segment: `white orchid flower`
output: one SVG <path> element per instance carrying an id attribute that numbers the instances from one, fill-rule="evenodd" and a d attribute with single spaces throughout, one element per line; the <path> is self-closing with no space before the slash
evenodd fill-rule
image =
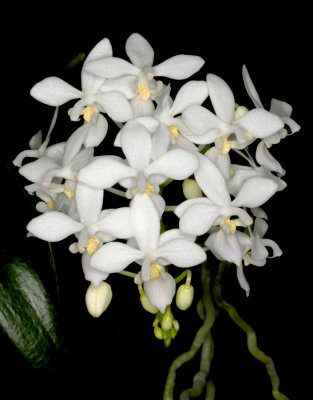
<path id="1" fill-rule="evenodd" d="M 69 111 L 71 120 L 76 121 L 83 115 L 85 123 L 83 127 L 85 143 L 86 147 L 93 147 L 101 142 L 106 134 L 108 126 L 106 118 L 100 113 L 106 113 L 113 121 L 124 122 L 133 117 L 133 113 L 128 101 L 125 96 L 123 90 L 124 85 L 122 81 L 118 84 L 114 85 L 105 85 L 105 80 L 88 73 L 85 68 L 86 64 L 99 58 L 112 56 L 112 48 L 109 40 L 105 38 L 96 45 L 89 54 L 83 65 L 81 73 L 81 84 L 82 90 L 77 89 L 60 78 L 52 76 L 44 79 L 33 86 L 30 93 L 37 100 L 45 104 L 52 106 L 60 106 L 71 100 L 79 99 Z"/>
<path id="2" fill-rule="evenodd" d="M 272 179 L 277 185 L 277 191 L 280 191 L 286 188 L 287 185 L 285 181 L 273 174 L 266 168 L 262 166 L 258 166 L 251 162 L 251 166 L 247 166 L 235 164 L 232 164 L 231 167 L 233 171 L 233 174 L 231 178 L 227 180 L 227 186 L 229 191 L 233 196 L 237 196 L 244 182 L 251 178 L 259 176 L 268 179 Z"/>
<path id="3" fill-rule="evenodd" d="M 253 177 L 244 182 L 235 199 L 231 200 L 224 177 L 214 163 L 202 154 L 198 154 L 199 167 L 194 174 L 197 182 L 206 197 L 204 197 L 188 200 L 182 203 L 175 209 L 175 213 L 180 219 L 179 227 L 184 232 L 195 235 L 201 235 L 206 234 L 213 226 L 219 226 L 218 230 L 211 234 L 208 240 L 205 244 L 220 258 L 236 264 L 239 281 L 240 285 L 249 293 L 249 286 L 243 275 L 242 266 L 243 251 L 236 233 L 238 226 L 250 226 L 253 220 L 249 215 L 242 207 L 246 207 L 253 208 L 258 207 L 267 201 L 277 191 L 277 185 L 272 179 L 268 179 L 261 177 Z M 234 215 L 238 219 L 233 219 Z"/>
<path id="4" fill-rule="evenodd" d="M 144 289 L 151 304 L 156 307 L 163 313 L 167 305 L 171 303 L 175 293 L 175 282 L 172 276 L 164 270 L 164 266 L 170 264 L 183 268 L 188 268 L 199 264 L 206 259 L 206 255 L 200 246 L 185 238 L 175 235 L 164 233 L 160 236 L 160 221 L 159 216 L 151 199 L 146 193 L 140 193 L 135 196 L 131 202 L 130 211 L 130 220 L 131 226 L 138 248 L 135 248 L 126 244 L 118 242 L 111 242 L 104 245 L 91 257 L 91 267 L 107 273 L 119 272 L 123 270 L 133 262 L 140 262 L 142 266 L 140 275 L 136 280 L 137 283 L 144 281 Z"/>
<path id="5" fill-rule="evenodd" d="M 42 140 L 42 130 L 33 135 L 29 142 L 30 150 L 25 150 L 19 153 L 13 161 L 13 164 L 18 167 L 21 167 L 24 159 L 28 157 L 33 158 L 39 158 L 44 155 L 47 149 L 53 128 L 54 128 L 57 119 L 58 113 L 58 107 L 56 107 L 48 132 L 43 143 Z"/>
<path id="6" fill-rule="evenodd" d="M 171 150 L 152 161 L 151 162 L 152 148 L 152 142 L 151 135 L 147 129 L 135 119 L 125 124 L 121 132 L 121 146 L 126 158 L 127 164 L 123 158 L 107 156 L 100 156 L 80 170 L 77 179 L 82 182 L 92 187 L 105 189 L 110 188 L 118 183 L 127 189 L 127 197 L 131 198 L 137 193 L 145 193 L 150 195 L 161 215 L 165 206 L 163 198 L 158 194 L 159 190 L 159 185 L 164 182 L 169 178 L 178 180 L 182 180 L 190 176 L 198 168 L 198 160 L 194 155 L 182 149 L 175 149 Z"/>
<path id="7" fill-rule="evenodd" d="M 118 78 L 124 76 L 136 76 L 137 80 L 135 87 L 132 82 L 129 89 L 133 91 L 133 97 L 131 101 L 134 111 L 135 117 L 146 115 L 153 115 L 155 108 L 152 99 L 155 99 L 163 86 L 162 82 L 154 80 L 154 76 L 161 76 L 176 79 L 186 79 L 198 71 L 203 66 L 204 61 L 201 57 L 189 55 L 177 55 L 153 67 L 154 57 L 154 53 L 153 49 L 146 39 L 137 33 L 133 33 L 126 41 L 125 50 L 131 62 L 125 60 L 117 57 L 103 57 L 97 60 L 93 60 L 86 65 L 86 70 L 100 77 L 107 79 Z"/>
<path id="8" fill-rule="evenodd" d="M 282 176 L 285 172 L 278 161 L 272 156 L 268 149 L 274 144 L 279 143 L 281 139 L 285 138 L 288 134 L 286 127 L 267 137 L 264 137 L 257 146 L 256 157 L 257 162 L 270 170 L 276 172 Z M 288 103 L 272 98 L 269 111 L 274 114 L 280 117 L 284 124 L 284 125 L 288 126 L 292 134 L 299 131 L 301 127 L 291 118 L 292 108 Z M 262 102 L 248 72 L 247 67 L 243 64 L 242 74 L 245 87 L 249 96 L 254 104 L 256 108 L 264 109 Z"/>
<path id="9" fill-rule="evenodd" d="M 215 144 L 215 150 L 219 154 L 214 154 L 213 159 L 219 166 L 222 171 L 229 171 L 230 160 L 229 159 L 229 152 L 232 147 L 237 148 L 244 147 L 254 138 L 265 138 L 279 131 L 284 125 L 281 119 L 277 116 L 263 109 L 258 108 L 250 110 L 238 118 L 235 115 L 235 102 L 233 93 L 225 81 L 219 77 L 213 74 L 208 74 L 206 79 L 208 87 L 209 94 L 215 114 L 202 106 L 193 106 L 186 109 L 182 114 L 182 120 L 194 135 L 189 137 L 192 142 L 200 144 Z M 216 160 L 217 156 L 221 159 Z M 211 152 L 206 155 L 210 156 Z"/>
<path id="10" fill-rule="evenodd" d="M 93 189 L 83 184 L 77 184 L 75 196 L 78 215 L 78 221 L 77 219 L 58 211 L 49 211 L 31 220 L 27 226 L 28 231 L 33 235 L 43 240 L 51 242 L 56 242 L 64 239 L 72 234 L 76 234 L 78 238 L 78 242 L 70 245 L 70 251 L 74 253 L 78 252 L 82 253 L 86 252 L 90 255 L 94 253 L 101 245 L 105 241 L 113 240 L 117 238 L 126 239 L 132 236 L 129 219 L 129 207 L 122 207 L 115 210 L 105 210 L 101 211 L 103 202 L 103 190 L 97 189 Z"/>
<path id="11" fill-rule="evenodd" d="M 187 138 L 191 134 L 179 116 L 184 110 L 193 105 L 201 105 L 208 96 L 208 89 L 205 81 L 189 81 L 182 86 L 177 93 L 174 100 L 174 102 L 170 96 L 170 85 L 167 86 L 158 100 L 158 104 L 154 116 L 159 122 L 159 126 L 153 134 L 153 159 L 162 154 L 166 153 L 168 149 L 177 148 L 182 148 L 193 153 L 199 149 Z"/>
<path id="12" fill-rule="evenodd" d="M 263 238 L 268 230 L 268 226 L 267 222 L 260 218 L 255 218 L 253 233 L 250 233 L 250 242 L 249 251 L 245 251 L 244 257 L 244 261 L 245 265 L 254 264 L 252 265 L 262 266 L 266 264 L 266 259 L 269 258 L 280 257 L 283 253 L 277 243 L 270 239 Z M 267 247 L 272 248 L 272 254 L 270 257 Z"/>

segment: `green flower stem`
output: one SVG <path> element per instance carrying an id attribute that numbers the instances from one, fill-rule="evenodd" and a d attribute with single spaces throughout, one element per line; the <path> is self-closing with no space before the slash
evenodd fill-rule
<path id="1" fill-rule="evenodd" d="M 222 298 L 221 291 L 221 285 L 222 275 L 226 272 L 230 265 L 230 264 L 225 262 L 221 262 L 218 269 L 218 272 L 213 289 L 213 293 L 214 299 L 217 305 L 225 310 L 229 315 L 234 322 L 246 333 L 247 337 L 247 345 L 248 349 L 253 356 L 257 359 L 265 364 L 267 371 L 271 381 L 272 387 L 272 395 L 275 400 L 288 400 L 288 397 L 283 394 L 279 392 L 279 379 L 272 359 L 259 349 L 257 345 L 257 339 L 256 334 L 252 327 L 243 320 L 238 313 L 234 307 Z"/>
<path id="2" fill-rule="evenodd" d="M 205 400 L 214 400 L 215 396 L 215 387 L 211 379 L 207 382 L 206 383 L 206 395 Z"/>
<path id="3" fill-rule="evenodd" d="M 133 278 L 135 278 L 137 274 L 132 272 L 123 270 L 123 271 L 118 272 L 119 274 Z"/>
<path id="4" fill-rule="evenodd" d="M 59 306 L 60 304 L 60 296 L 59 285 L 58 278 L 55 261 L 53 252 L 51 242 L 48 242 L 49 249 L 50 261 L 51 266 L 54 273 L 56 286 L 57 295 Z"/>
<path id="5" fill-rule="evenodd" d="M 206 385 L 206 380 L 210 370 L 211 361 L 213 357 L 213 353 L 214 347 L 212 338 L 210 330 L 209 330 L 204 340 L 202 345 L 201 356 L 200 369 L 195 375 L 193 379 L 193 387 L 183 391 L 180 396 L 180 400 L 189 400 L 191 396 L 191 398 L 199 397 L 202 393 Z"/>
<path id="6" fill-rule="evenodd" d="M 187 276 L 187 278 L 186 283 L 190 284 L 191 280 L 192 272 L 189 270 L 184 270 L 179 276 L 175 278 L 175 282 L 176 284 L 180 282 Z"/>
<path id="7" fill-rule="evenodd" d="M 171 364 L 166 382 L 164 391 L 163 396 L 163 400 L 173 400 L 173 395 L 176 376 L 176 370 L 194 357 L 206 339 L 215 320 L 216 314 L 215 308 L 213 304 L 212 298 L 210 292 L 210 274 L 206 267 L 204 263 L 201 268 L 201 275 L 203 291 L 203 303 L 205 310 L 206 314 L 204 322 L 197 332 L 194 339 L 189 351 L 186 352 L 178 356 Z M 209 348 L 207 344 L 206 343 L 205 350 L 206 354 Z M 210 357 L 208 357 L 209 363 L 210 361 Z"/>

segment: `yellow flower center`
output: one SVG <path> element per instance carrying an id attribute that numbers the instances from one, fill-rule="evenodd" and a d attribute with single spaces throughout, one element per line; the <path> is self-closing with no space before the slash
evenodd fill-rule
<path id="1" fill-rule="evenodd" d="M 177 138 L 179 135 L 179 131 L 178 127 L 174 126 L 169 126 L 168 129 L 170 134 L 175 138 Z"/>
<path id="2" fill-rule="evenodd" d="M 154 187 L 149 184 L 149 182 L 147 182 L 146 185 L 146 194 L 150 195 L 152 191 L 153 193 L 154 191 Z"/>
<path id="3" fill-rule="evenodd" d="M 47 205 L 49 209 L 53 210 L 55 207 L 55 202 L 53 201 L 47 201 L 46 204 Z"/>
<path id="4" fill-rule="evenodd" d="M 222 139 L 222 146 L 221 150 L 222 154 L 226 155 L 227 154 L 228 154 L 231 148 L 231 143 L 226 139 L 228 138 L 224 137 Z"/>
<path id="5" fill-rule="evenodd" d="M 98 248 L 100 243 L 100 242 L 97 237 L 89 237 L 87 243 L 86 248 L 86 252 L 90 255 L 94 254 Z"/>
<path id="6" fill-rule="evenodd" d="M 92 118 L 93 114 L 97 113 L 98 111 L 96 107 L 88 106 L 84 108 L 82 112 L 83 117 L 86 122 L 90 122 Z"/>
<path id="7" fill-rule="evenodd" d="M 152 265 L 151 263 L 150 275 L 150 279 L 152 280 L 159 279 L 162 268 L 159 264 L 155 263 L 153 263 Z"/>
<path id="8" fill-rule="evenodd" d="M 72 190 L 65 188 L 64 189 L 64 193 L 67 197 L 71 199 L 72 198 L 74 197 L 74 192 Z"/>
<path id="9" fill-rule="evenodd" d="M 230 219 L 230 218 L 226 218 L 221 222 L 221 226 L 225 226 L 227 224 L 229 228 L 229 232 L 227 233 L 234 234 L 236 231 L 236 226 L 237 226 L 236 222 Z"/>
<path id="10" fill-rule="evenodd" d="M 139 93 L 140 99 L 144 101 L 148 100 L 150 97 L 152 93 L 152 91 L 146 83 L 142 83 L 140 84 L 139 84 L 136 92 Z"/>

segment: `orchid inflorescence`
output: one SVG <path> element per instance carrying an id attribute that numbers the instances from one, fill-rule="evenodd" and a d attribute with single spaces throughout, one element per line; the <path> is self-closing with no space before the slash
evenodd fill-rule
<path id="1" fill-rule="evenodd" d="M 270 110 L 265 110 L 246 67 L 242 68 L 243 82 L 252 104 L 251 110 L 235 103 L 234 94 L 226 82 L 216 74 L 208 73 L 205 80 L 189 80 L 180 87 L 175 97 L 171 97 L 171 86 L 158 79 L 186 80 L 203 68 L 204 59 L 193 55 L 176 55 L 154 66 L 154 52 L 148 41 L 136 32 L 127 39 L 125 48 L 129 61 L 113 56 L 111 43 L 106 37 L 94 47 L 84 61 L 81 72 L 81 91 L 57 77 L 49 77 L 35 84 L 31 90 L 31 97 L 56 109 L 50 129 L 44 141 L 40 131 L 30 139 L 30 149 L 20 153 L 14 161 L 21 175 L 31 182 L 25 189 L 40 199 L 36 206 L 40 214 L 27 224 L 28 234 L 49 242 L 57 242 L 73 235 L 77 238 L 69 247 L 71 253 L 80 253 L 84 277 L 91 283 L 86 295 L 87 309 L 96 318 L 109 306 L 112 295 L 111 287 L 106 281 L 111 273 L 120 273 L 131 276 L 138 287 L 142 305 L 148 311 L 155 314 L 154 334 L 168 345 L 180 328 L 172 313 L 170 307 L 176 293 L 176 305 L 183 310 L 192 304 L 193 291 L 190 268 L 205 262 L 209 251 L 217 258 L 235 264 L 239 283 L 248 296 L 249 286 L 242 268 L 250 264 L 263 266 L 268 258 L 280 256 L 282 252 L 277 244 L 265 236 L 268 228 L 266 212 L 261 208 L 276 192 L 284 189 L 286 184 L 282 178 L 286 172 L 270 151 L 271 146 L 299 130 L 299 125 L 291 119 L 292 107 L 285 102 L 272 99 Z M 49 145 L 59 107 L 72 100 L 76 101 L 68 111 L 71 120 L 84 122 L 69 136 L 68 141 Z M 111 120 L 120 128 L 113 142 L 118 154 L 95 155 L 94 151 L 109 134 Z M 182 181 L 182 189 L 186 200 L 175 206 L 169 205 L 162 188 L 175 181 Z M 106 199 L 105 192 L 123 196 L 128 206 L 108 209 L 102 207 Z M 162 219 L 165 212 L 173 212 L 179 220 L 177 228 L 164 230 Z M 186 282 L 176 290 L 177 283 L 183 279 L 171 276 L 169 265 L 185 269 Z M 137 268 L 136 274 L 125 269 L 131 265 Z M 22 164 L 25 157 L 31 157 L 37 160 Z M 255 153 L 254 158 L 248 148 L 253 144 Z M 241 157 L 243 164 L 233 163 Z"/>

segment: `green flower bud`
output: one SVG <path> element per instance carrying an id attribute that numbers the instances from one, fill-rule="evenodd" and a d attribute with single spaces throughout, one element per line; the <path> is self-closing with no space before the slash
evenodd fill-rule
<path id="1" fill-rule="evenodd" d="M 158 308 L 154 306 L 153 307 L 145 294 L 143 294 L 140 296 L 140 300 L 142 305 L 145 310 L 153 314 L 156 314 L 158 312 Z"/>
<path id="2" fill-rule="evenodd" d="M 155 326 L 154 329 L 154 334 L 156 338 L 162 340 L 163 338 L 163 334 L 162 330 L 159 326 Z"/>
<path id="3" fill-rule="evenodd" d="M 167 347 L 169 347 L 171 343 L 171 339 L 172 341 L 171 337 L 166 337 L 168 338 L 164 339 L 164 345 Z"/>
<path id="4" fill-rule="evenodd" d="M 185 199 L 190 199 L 195 198 L 202 197 L 202 193 L 201 189 L 198 184 L 194 179 L 185 179 L 183 182 L 182 187 L 184 195 L 187 198 Z"/>
<path id="5" fill-rule="evenodd" d="M 188 309 L 191 305 L 193 300 L 194 294 L 194 287 L 189 284 L 182 284 L 178 289 L 176 295 L 176 304 L 177 306 L 180 310 L 184 310 Z"/>
<path id="6" fill-rule="evenodd" d="M 170 330 L 172 326 L 173 319 L 171 314 L 169 313 L 165 313 L 161 323 L 162 329 L 166 331 Z"/>
<path id="7" fill-rule="evenodd" d="M 110 285 L 106 282 L 102 281 L 98 287 L 94 287 L 92 283 L 90 285 L 87 290 L 85 297 L 86 304 L 88 312 L 94 317 L 97 318 L 106 310 L 110 303 L 112 298 L 112 290 Z"/>

